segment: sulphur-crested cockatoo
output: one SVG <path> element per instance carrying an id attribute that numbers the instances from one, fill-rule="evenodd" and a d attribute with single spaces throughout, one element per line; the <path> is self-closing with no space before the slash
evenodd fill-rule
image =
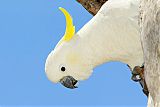
<path id="1" fill-rule="evenodd" d="M 143 61 L 143 54 L 140 39 L 139 33 L 138 18 L 138 12 L 139 0 L 109 0 L 104 4 L 96 15 L 75 34 L 75 26 L 73 25 L 72 18 L 68 12 L 63 8 L 59 8 L 63 13 L 66 18 L 66 31 L 63 37 L 52 52 L 48 56 L 45 66 L 45 71 L 47 76 L 51 81 L 55 83 L 59 82 L 66 87 L 71 89 L 76 88 L 76 83 L 80 80 L 84 80 L 90 77 L 95 67 L 106 62 L 113 61 L 119 61 L 128 64 L 132 68 L 138 65 L 142 65 Z"/>

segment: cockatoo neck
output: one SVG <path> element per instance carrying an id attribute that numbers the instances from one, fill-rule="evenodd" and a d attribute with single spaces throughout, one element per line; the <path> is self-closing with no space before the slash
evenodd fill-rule
<path id="1" fill-rule="evenodd" d="M 129 49 L 128 50 L 120 44 L 119 45 L 115 43 L 115 45 L 113 44 L 108 43 L 108 45 L 106 44 L 108 40 L 109 42 L 113 40 L 108 39 L 100 41 L 97 37 L 96 41 L 91 37 L 95 37 L 94 36 L 86 38 L 84 36 L 84 38 L 80 36 L 78 44 L 81 46 L 77 48 L 75 48 L 75 51 L 79 51 L 79 52 L 83 57 L 83 59 L 81 59 L 86 65 L 91 67 L 93 69 L 98 66 L 104 63 L 112 61 L 117 61 L 122 62 L 128 64 L 129 64 L 132 69 L 136 66 L 139 65 L 139 66 L 142 65 L 143 61 L 143 54 L 141 50 L 141 47 L 138 47 L 140 51 L 134 54 L 134 50 L 130 49 L 130 47 L 131 46 L 125 47 Z M 141 58 L 138 57 L 142 56 L 141 57 Z M 77 36 L 79 36 L 78 34 Z"/>
<path id="2" fill-rule="evenodd" d="M 78 42 L 81 46 L 81 52 L 85 53 L 86 61 L 88 64 L 92 65 L 93 68 L 103 63 L 111 61 L 119 61 L 128 64 L 133 68 L 134 66 L 141 65 L 143 62 L 143 55 L 139 34 L 139 27 L 137 23 L 137 20 L 133 20 L 132 18 L 124 17 L 108 17 L 101 13 L 99 13 L 91 19 L 77 34 L 81 40 Z"/>
<path id="3" fill-rule="evenodd" d="M 108 62 L 113 60 L 112 57 L 110 57 L 108 52 L 106 51 L 107 49 L 106 47 L 106 50 L 102 50 L 103 47 L 98 44 L 97 43 L 92 41 L 91 43 L 91 40 L 93 39 L 89 38 L 83 37 L 79 35 L 77 35 L 80 33 L 77 33 L 76 37 L 77 36 L 78 37 L 77 48 L 75 48 L 75 51 L 78 51 L 80 55 L 84 57 L 80 60 L 84 60 L 82 61 L 86 64 L 84 65 L 90 66 L 91 69 L 93 69 L 97 66 L 103 63 Z M 108 55 L 107 57 L 105 56 Z"/>

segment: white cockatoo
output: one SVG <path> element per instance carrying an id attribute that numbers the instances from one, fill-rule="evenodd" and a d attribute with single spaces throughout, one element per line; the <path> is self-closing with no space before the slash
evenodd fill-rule
<path id="1" fill-rule="evenodd" d="M 73 25 L 72 18 L 68 12 L 63 8 L 58 8 L 62 11 L 66 18 L 66 31 L 63 37 L 52 52 L 48 56 L 45 66 L 45 71 L 47 76 L 52 82 L 56 83 L 60 82 L 62 84 L 66 87 L 72 89 L 77 87 L 76 84 L 79 80 L 84 80 L 90 77 L 95 67 L 106 62 L 113 61 L 119 61 L 128 64 L 132 69 L 138 65 L 142 65 L 143 61 L 143 53 L 140 40 L 140 34 L 139 32 L 140 28 L 138 25 L 138 16 L 139 0 L 109 0 L 104 4 L 95 16 L 76 33 L 75 32 L 75 26 Z"/>

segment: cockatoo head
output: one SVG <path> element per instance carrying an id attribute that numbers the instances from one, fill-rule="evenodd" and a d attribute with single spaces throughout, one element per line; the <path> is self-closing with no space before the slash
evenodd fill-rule
<path id="1" fill-rule="evenodd" d="M 45 71 L 47 76 L 52 82 L 57 83 L 59 82 L 66 87 L 72 89 L 78 87 L 76 86 L 75 86 L 79 79 L 80 80 L 84 80 L 88 78 L 91 75 L 92 71 L 91 66 L 88 65 L 85 60 L 86 60 L 81 49 L 76 49 L 83 47 L 78 45 L 74 45 L 79 42 L 78 36 L 74 36 L 75 34 L 75 28 L 73 25 L 72 18 L 68 12 L 63 8 L 59 8 L 64 14 L 66 18 L 66 31 L 63 37 L 52 52 L 48 55 L 45 66 Z"/>

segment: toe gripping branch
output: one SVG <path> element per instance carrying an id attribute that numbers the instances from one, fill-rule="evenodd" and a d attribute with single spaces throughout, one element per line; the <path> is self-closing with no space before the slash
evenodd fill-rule
<path id="1" fill-rule="evenodd" d="M 148 97 L 149 92 L 145 81 L 144 74 L 144 66 L 143 64 L 141 68 L 140 66 L 135 66 L 133 70 L 131 69 L 129 65 L 127 65 L 130 69 L 132 73 L 132 75 L 131 79 L 136 82 L 139 82 L 142 88 L 143 93 Z"/>

